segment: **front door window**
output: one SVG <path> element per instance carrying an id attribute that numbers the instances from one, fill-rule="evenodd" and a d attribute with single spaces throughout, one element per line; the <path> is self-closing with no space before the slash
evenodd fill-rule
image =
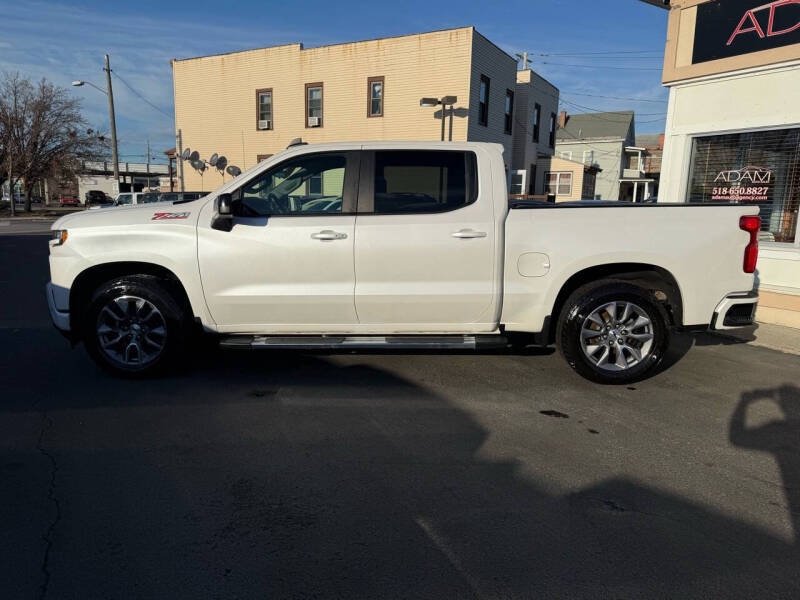
<path id="1" fill-rule="evenodd" d="M 343 195 L 346 154 L 314 154 L 288 160 L 267 171 L 245 185 L 241 191 L 242 216 L 291 215 L 299 215 L 319 213 L 343 213 Z"/>

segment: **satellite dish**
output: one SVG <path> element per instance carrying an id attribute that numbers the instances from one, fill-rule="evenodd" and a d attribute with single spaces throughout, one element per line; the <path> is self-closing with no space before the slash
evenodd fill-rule
<path id="1" fill-rule="evenodd" d="M 199 152 L 197 151 L 192 151 L 188 158 L 189 161 L 194 162 L 199 161 Z"/>
<path id="2" fill-rule="evenodd" d="M 190 157 L 191 152 L 189 148 L 188 147 L 183 150 L 183 151 L 180 156 L 181 160 L 187 161 Z"/>
<path id="3" fill-rule="evenodd" d="M 222 172 L 224 172 L 225 168 L 227 165 L 227 158 L 224 156 L 220 156 L 217 160 L 215 165 L 218 170 Z"/>
<path id="4" fill-rule="evenodd" d="M 206 165 L 204 161 L 198 160 L 192 160 L 191 162 L 191 166 L 196 170 L 201 173 L 206 169 Z"/>
<path id="5" fill-rule="evenodd" d="M 227 167 L 226 172 L 231 175 L 231 176 L 236 177 L 241 174 L 241 169 L 235 165 L 231 165 Z"/>
<path id="6" fill-rule="evenodd" d="M 216 166 L 218 159 L 219 158 L 217 153 L 213 153 L 209 159 L 208 162 L 212 167 Z"/>

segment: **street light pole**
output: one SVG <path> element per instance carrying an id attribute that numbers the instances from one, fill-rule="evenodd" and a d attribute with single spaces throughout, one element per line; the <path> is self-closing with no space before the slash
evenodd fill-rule
<path id="1" fill-rule="evenodd" d="M 105 54 L 105 68 L 107 84 L 107 93 L 109 104 L 110 125 L 112 142 L 112 157 L 114 178 L 117 184 L 117 190 L 119 193 L 119 170 L 118 151 L 116 130 L 114 106 L 109 55 Z"/>
<path id="2" fill-rule="evenodd" d="M 454 108 L 453 104 L 450 105 L 449 116 L 449 141 L 453 141 L 453 122 Z"/>
<path id="3" fill-rule="evenodd" d="M 454 105 L 457 101 L 457 96 L 445 96 L 441 98 L 442 99 L 425 97 L 420 99 L 420 107 L 430 107 L 441 106 L 441 141 L 445 141 L 445 126 L 446 112 L 448 105 L 450 108 L 450 129 L 449 140 L 452 142 Z"/>

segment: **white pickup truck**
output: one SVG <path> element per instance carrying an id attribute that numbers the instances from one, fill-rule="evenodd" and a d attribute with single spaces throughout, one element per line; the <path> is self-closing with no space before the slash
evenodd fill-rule
<path id="1" fill-rule="evenodd" d="M 587 202 L 556 204 L 508 200 L 502 146 L 484 143 L 370 142 L 290 146 L 198 200 L 65 215 L 53 225 L 47 298 L 54 325 L 74 341 L 82 340 L 98 364 L 118 374 L 141 375 L 161 371 L 181 354 L 196 329 L 217 335 L 223 347 L 282 349 L 427 348 L 450 349 L 557 344 L 568 363 L 582 375 L 597 382 L 624 383 L 650 375 L 664 356 L 671 328 L 723 329 L 752 323 L 758 298 L 753 289 L 759 227 L 758 207 L 743 205 L 641 205 Z"/>

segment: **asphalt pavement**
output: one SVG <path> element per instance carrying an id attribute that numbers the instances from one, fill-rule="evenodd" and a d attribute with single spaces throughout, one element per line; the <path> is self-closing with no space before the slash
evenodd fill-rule
<path id="1" fill-rule="evenodd" d="M 46 236 L 0 234 L 0 532 L 0 591 L 3 598 L 481 598 L 800 598 L 800 357 L 709 335 L 677 337 L 666 370 L 651 379 L 623 388 L 596 386 L 572 373 L 556 353 L 317 354 L 213 352 L 195 358 L 191 370 L 149 381 L 117 380 L 97 370 L 81 347 L 74 349 L 50 326 L 43 290 L 48 277 Z"/>

